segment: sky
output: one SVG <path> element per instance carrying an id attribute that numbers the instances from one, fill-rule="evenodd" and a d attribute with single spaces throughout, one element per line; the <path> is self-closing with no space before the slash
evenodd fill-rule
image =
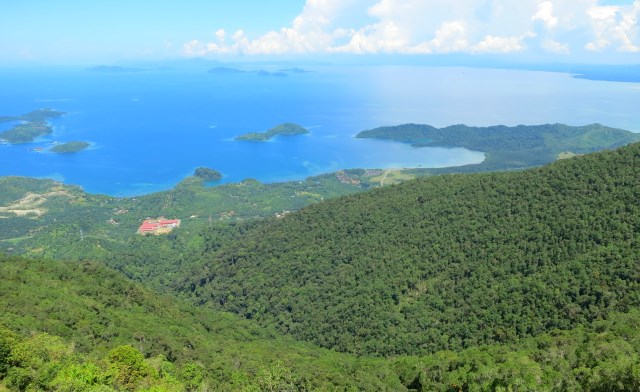
<path id="1" fill-rule="evenodd" d="M 510 59 L 534 59 L 539 62 L 640 63 L 640 0 L 276 0 L 186 0 L 176 1 L 154 0 L 21 0 L 4 2 L 0 8 L 0 64 L 38 63 L 43 64 L 76 64 L 117 63 L 121 61 L 170 59 L 201 57 L 215 59 L 261 59 L 316 58 L 347 56 L 406 56 L 421 57 L 451 54 L 480 58 L 484 55 L 497 55 Z"/>

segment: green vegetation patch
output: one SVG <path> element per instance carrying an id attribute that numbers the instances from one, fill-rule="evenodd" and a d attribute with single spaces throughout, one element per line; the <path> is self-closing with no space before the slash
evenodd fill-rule
<path id="1" fill-rule="evenodd" d="M 0 379 L 12 390 L 56 390 L 62 386 L 69 388 L 77 382 L 74 390 L 83 390 L 92 385 L 108 385 L 118 390 L 148 390 L 151 385 L 159 385 L 158 391 L 243 390 L 402 390 L 400 382 L 380 359 L 360 359 L 299 343 L 233 315 L 196 307 L 168 296 L 161 296 L 96 263 L 32 260 L 0 256 L 0 360 Z M 355 377 L 344 369 L 356 371 L 363 377 Z M 193 381 L 189 388 L 179 386 Z"/>
<path id="2" fill-rule="evenodd" d="M 151 256 L 154 260 L 178 264 L 183 245 L 189 242 L 189 236 L 201 228 L 228 221 L 240 221 L 273 216 L 284 211 L 293 211 L 318 201 L 346 194 L 351 194 L 367 188 L 366 178 L 362 177 L 361 184 L 339 181 L 333 173 L 300 181 L 268 184 L 263 184 L 254 180 L 219 185 L 215 187 L 204 186 L 202 179 L 190 176 L 170 190 L 136 197 L 122 198 L 86 193 L 76 186 L 65 185 L 48 180 L 19 177 L 0 177 L 0 250 L 17 254 L 24 254 L 63 259 L 82 259 L 103 260 L 107 254 L 125 253 L 143 219 L 147 217 L 168 216 L 182 220 L 183 232 L 172 234 L 161 246 L 163 251 Z M 45 197 L 35 199 L 40 203 L 36 208 L 47 213 L 39 215 L 17 216 L 14 212 L 32 208 L 23 201 L 32 199 L 31 192 Z M 68 193 L 69 197 L 49 197 L 45 194 L 61 191 Z M 163 269 L 157 264 L 158 270 L 153 276 L 158 276 Z M 7 242 L 10 238 L 18 241 Z"/>
<path id="3" fill-rule="evenodd" d="M 195 170 L 194 175 L 196 177 L 201 179 L 206 182 L 218 181 L 222 179 L 222 175 L 219 171 L 209 168 L 204 167 L 200 167 Z"/>
<path id="4" fill-rule="evenodd" d="M 416 147 L 460 147 L 486 153 L 486 158 L 482 163 L 457 167 L 434 169 L 418 169 L 413 171 L 437 174 L 459 172 L 472 172 L 517 169 L 543 165 L 555 161 L 560 153 L 569 152 L 580 154 L 615 148 L 640 140 L 640 134 L 596 124 L 577 127 L 560 124 L 550 124 L 530 126 L 521 125 L 514 127 L 501 126 L 481 127 L 471 127 L 464 125 L 454 125 L 443 128 L 436 128 L 430 125 L 412 124 L 382 127 L 361 132 L 355 137 L 362 138 L 371 138 L 410 143 Z"/>
<path id="5" fill-rule="evenodd" d="M 87 142 L 83 141 L 73 141 L 68 143 L 59 144 L 49 149 L 49 151 L 60 154 L 73 153 L 81 151 L 89 147 L 91 145 Z"/>
<path id="6" fill-rule="evenodd" d="M 53 133 L 51 127 L 46 121 L 62 116 L 67 113 L 57 111 L 50 109 L 39 109 L 17 117 L 6 116 L 0 117 L 0 122 L 21 121 L 21 123 L 6 131 L 0 133 L 0 139 L 4 139 L 7 143 L 15 144 L 30 143 L 38 137 Z"/>
<path id="7" fill-rule="evenodd" d="M 640 143 L 611 151 L 582 156 L 527 171 L 434 176 L 320 203 L 278 219 L 263 221 L 245 229 L 232 241 L 220 241 L 217 235 L 205 239 L 205 247 L 211 249 L 198 269 L 186 274 L 188 283 L 182 286 L 199 303 L 232 312 L 320 346 L 363 355 L 425 354 L 445 349 L 455 350 L 539 335 L 557 328 L 566 329 L 607 317 L 611 311 L 626 311 L 640 305 L 640 272 L 636 262 L 640 257 L 640 206 L 637 201 L 640 190 Z"/>
<path id="8" fill-rule="evenodd" d="M 306 134 L 310 132 L 305 128 L 300 125 L 292 123 L 283 123 L 272 128 L 264 132 L 255 132 L 249 133 L 236 137 L 235 140 L 240 141 L 267 141 L 276 136 L 281 135 L 293 135 Z"/>
<path id="9" fill-rule="evenodd" d="M 156 294 L 95 263 L 30 260 L 0 255 L 0 371 L 0 390 L 21 391 L 25 390 L 212 391 L 246 390 L 305 391 L 407 391 L 495 390 L 542 391 L 632 391 L 640 389 L 640 337 L 637 332 L 640 321 L 640 312 L 612 313 L 607 320 L 600 320 L 566 331 L 556 331 L 511 343 L 477 346 L 458 351 L 441 351 L 421 357 L 395 355 L 387 359 L 343 354 L 294 341 L 235 316 L 209 309 L 196 308 L 180 300 Z"/>

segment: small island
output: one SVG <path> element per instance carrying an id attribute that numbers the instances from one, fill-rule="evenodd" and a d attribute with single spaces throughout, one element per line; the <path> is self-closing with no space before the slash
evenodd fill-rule
<path id="1" fill-rule="evenodd" d="M 289 73 L 293 73 L 300 74 L 304 73 L 308 73 L 312 72 L 310 71 L 296 67 L 292 68 L 284 69 L 280 69 L 278 72 Z"/>
<path id="2" fill-rule="evenodd" d="M 210 168 L 204 167 L 199 167 L 194 171 L 194 176 L 206 182 L 212 182 L 221 180 L 223 176 L 219 171 Z"/>
<path id="3" fill-rule="evenodd" d="M 245 70 L 237 68 L 227 67 L 221 66 L 210 69 L 207 71 L 209 74 L 226 75 L 234 75 L 238 74 L 251 75 L 256 75 L 266 77 L 287 77 L 291 73 L 304 73 L 309 72 L 299 68 L 295 68 L 279 70 L 272 72 L 264 69 L 254 70 Z"/>
<path id="4" fill-rule="evenodd" d="M 259 76 L 276 77 L 285 77 L 289 76 L 285 73 L 283 72 L 270 72 L 262 69 L 262 70 L 257 71 L 257 73 Z"/>
<path id="5" fill-rule="evenodd" d="M 293 123 L 284 123 L 276 126 L 270 129 L 265 132 L 253 132 L 238 136 L 233 140 L 240 141 L 267 141 L 276 136 L 281 135 L 293 135 L 306 134 L 310 132 L 305 128 L 300 125 Z"/>
<path id="6" fill-rule="evenodd" d="M 62 154 L 75 153 L 83 150 L 89 147 L 91 145 L 87 142 L 83 141 L 73 141 L 68 143 L 59 144 L 49 149 L 50 153 L 51 152 Z"/>
<path id="7" fill-rule="evenodd" d="M 215 74 L 220 74 L 224 75 L 233 74 L 240 74 L 247 73 L 247 72 L 236 68 L 224 67 L 216 67 L 209 70 L 208 73 Z"/>
<path id="8" fill-rule="evenodd" d="M 52 128 L 47 121 L 53 118 L 57 118 L 67 113 L 48 109 L 40 109 L 18 116 L 4 116 L 0 117 L 0 122 L 20 121 L 21 123 L 6 131 L 0 133 L 0 138 L 11 144 L 18 144 L 29 143 L 38 137 L 53 133 Z"/>

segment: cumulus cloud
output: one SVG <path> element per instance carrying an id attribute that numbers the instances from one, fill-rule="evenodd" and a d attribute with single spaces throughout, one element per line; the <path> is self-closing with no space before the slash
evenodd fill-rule
<path id="1" fill-rule="evenodd" d="M 625 52 L 640 52 L 640 43 L 638 43 L 638 19 L 640 16 L 640 0 L 636 0 L 632 5 L 627 7 L 617 6 L 605 6 L 593 5 L 586 11 L 590 18 L 591 26 L 594 37 L 592 41 L 588 42 L 585 46 L 586 49 L 592 51 L 601 51 L 609 48 L 613 46 L 617 50 Z"/>
<path id="2" fill-rule="evenodd" d="M 601 6 L 596 0 L 337 0 L 307 0 L 301 12 L 290 24 L 257 37 L 249 37 L 240 29 L 230 35 L 222 29 L 215 32 L 215 38 L 209 42 L 195 39 L 184 44 L 183 51 L 186 56 L 200 56 L 208 54 L 276 54 L 303 53 L 400 53 L 421 54 L 458 52 L 473 53 L 501 53 L 522 52 L 534 47 L 553 53 L 571 53 L 571 47 L 586 49 L 590 51 L 613 50 L 632 52 L 640 51 L 637 22 L 640 15 L 640 0 L 626 6 Z"/>
<path id="3" fill-rule="evenodd" d="M 550 52 L 562 54 L 569 54 L 572 52 L 571 51 L 568 44 L 559 42 L 552 39 L 547 39 L 543 41 L 541 46 L 546 50 Z"/>
<path id="4" fill-rule="evenodd" d="M 539 20 L 543 23 L 549 28 L 555 28 L 558 24 L 558 18 L 553 15 L 553 3 L 550 1 L 544 1 L 538 5 L 538 10 L 532 18 L 533 21 Z"/>
<path id="5" fill-rule="evenodd" d="M 515 37 L 501 37 L 488 35 L 480 42 L 472 47 L 472 52 L 477 53 L 501 53 L 520 52 L 526 49 L 526 46 L 522 43 L 525 36 Z"/>

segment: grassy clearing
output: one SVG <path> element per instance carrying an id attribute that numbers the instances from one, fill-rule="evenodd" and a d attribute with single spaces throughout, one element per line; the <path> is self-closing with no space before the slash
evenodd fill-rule
<path id="1" fill-rule="evenodd" d="M 384 173 L 378 176 L 371 177 L 370 181 L 374 184 L 378 184 L 383 187 L 386 186 L 397 184 L 416 178 L 415 176 L 407 173 L 402 169 L 389 169 L 384 171 Z"/>

